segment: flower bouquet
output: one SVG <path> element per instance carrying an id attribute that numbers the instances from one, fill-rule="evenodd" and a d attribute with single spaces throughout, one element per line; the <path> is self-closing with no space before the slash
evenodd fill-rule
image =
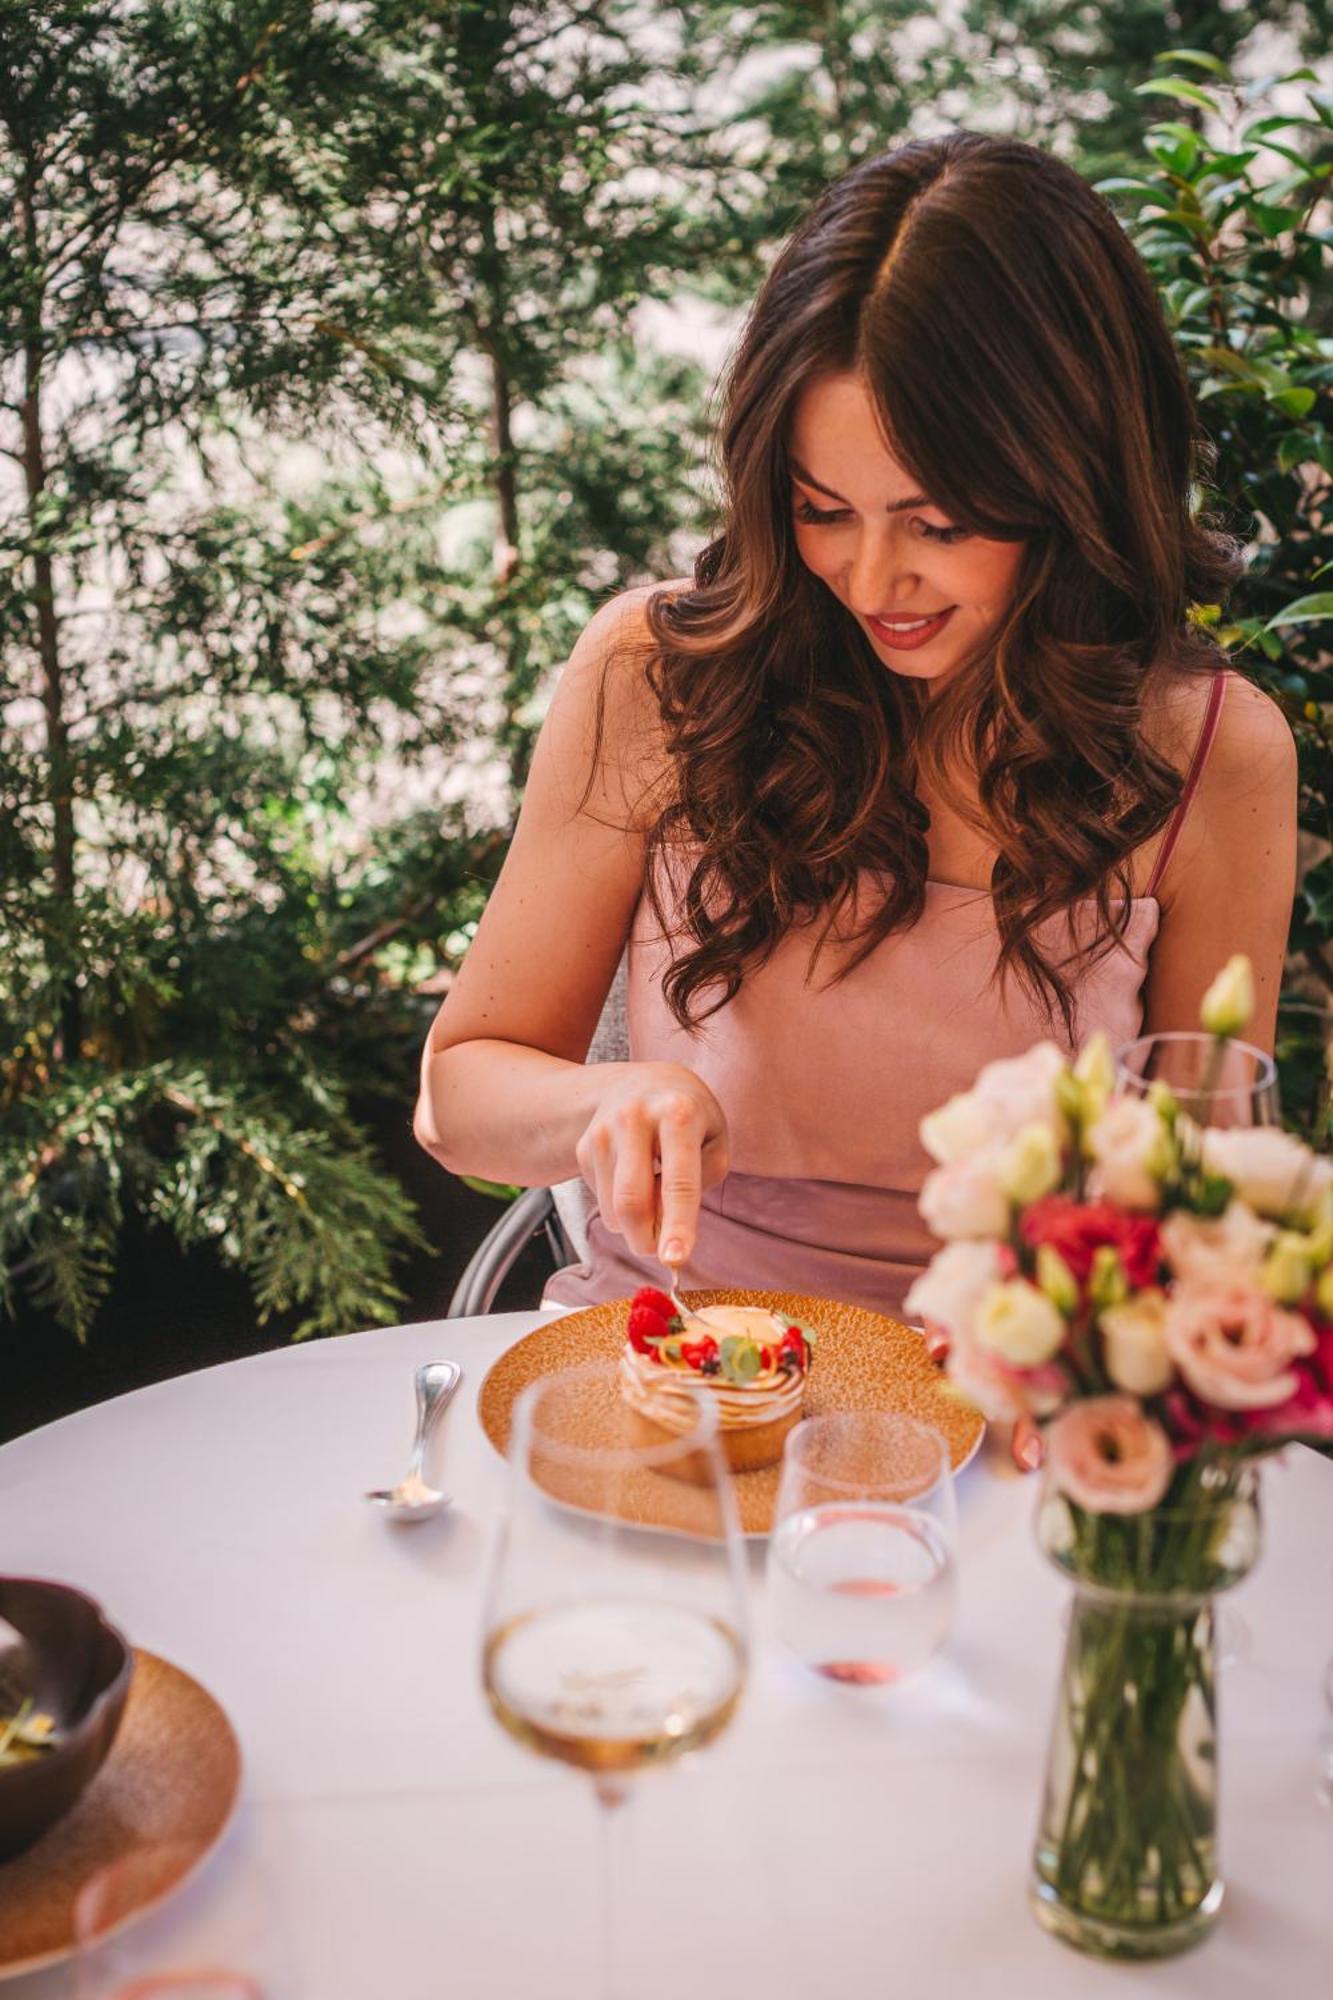
<path id="1" fill-rule="evenodd" d="M 974 1086 L 922 1121 L 921 1141 L 938 1165 L 922 1185 L 921 1214 L 944 1245 L 908 1294 L 907 1309 L 948 1336 L 948 1370 L 958 1389 L 993 1418 L 1033 1417 L 1044 1427 L 1046 1474 L 1038 1521 L 1041 1544 L 1076 1586 L 1034 1865 L 1033 1902 L 1040 1920 L 1075 1944 L 1108 1955 L 1146 1957 L 1184 1948 L 1212 1926 L 1223 1895 L 1216 1864 L 1215 1594 L 1243 1577 L 1258 1552 L 1256 1459 L 1294 1440 L 1333 1450 L 1333 1164 L 1278 1128 L 1216 1128 L 1189 1115 L 1164 1084 L 1121 1093 L 1106 1038 L 1096 1035 L 1070 1063 L 1052 1042 L 984 1068 Z M 1213 982 L 1202 1019 L 1220 1062 L 1253 1007 L 1248 964 L 1238 958 Z"/>

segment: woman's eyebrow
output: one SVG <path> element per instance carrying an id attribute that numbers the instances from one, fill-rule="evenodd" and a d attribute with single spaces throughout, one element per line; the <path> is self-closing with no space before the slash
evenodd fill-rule
<path id="1" fill-rule="evenodd" d="M 788 463 L 792 472 L 801 482 L 846 505 L 850 504 L 840 495 L 811 475 L 801 463 L 789 455 Z M 885 512 L 894 513 L 918 506 L 928 506 L 933 504 L 923 494 L 913 494 L 886 504 Z"/>

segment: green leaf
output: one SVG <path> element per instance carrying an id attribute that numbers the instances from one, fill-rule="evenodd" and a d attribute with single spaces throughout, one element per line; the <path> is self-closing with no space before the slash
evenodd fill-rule
<path id="1" fill-rule="evenodd" d="M 1267 633 L 1297 623 L 1318 622 L 1333 619 L 1333 592 L 1323 592 L 1302 597 L 1285 607 L 1268 620 L 1262 630 Z"/>
<path id="2" fill-rule="evenodd" d="M 1220 114 L 1220 107 L 1215 96 L 1197 85 L 1178 78 L 1163 78 L 1149 80 L 1135 87 L 1132 94 L 1142 96 L 1162 96 L 1196 105 L 1215 114 Z"/>
<path id="3" fill-rule="evenodd" d="M 466 1186 L 479 1193 L 506 1203 L 513 1201 L 523 1191 L 519 1186 L 497 1183 L 482 1178 L 465 1175 L 458 1176 Z"/>
<path id="4" fill-rule="evenodd" d="M 1280 390 L 1270 395 L 1268 401 L 1288 417 L 1297 418 L 1305 416 L 1314 405 L 1316 398 L 1315 390 L 1304 387 L 1293 387 Z"/>
<path id="5" fill-rule="evenodd" d="M 1212 53 L 1192 48 L 1174 48 L 1157 53 L 1153 59 L 1155 63 L 1178 62 L 1199 68 L 1225 81 L 1230 81 L 1230 71 L 1226 63 Z"/>

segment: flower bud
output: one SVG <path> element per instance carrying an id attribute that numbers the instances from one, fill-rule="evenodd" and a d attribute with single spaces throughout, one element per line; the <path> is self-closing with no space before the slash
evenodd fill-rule
<path id="1" fill-rule="evenodd" d="M 1093 1114 L 1086 1087 L 1070 1068 L 1064 1068 L 1055 1079 L 1055 1098 L 1058 1110 L 1076 1132 L 1086 1123 Z"/>
<path id="2" fill-rule="evenodd" d="M 1083 1085 L 1088 1117 L 1099 1116 L 1115 1087 L 1116 1075 L 1115 1063 L 1109 1040 L 1104 1031 L 1098 1030 L 1089 1040 L 1082 1049 L 1074 1066 L 1074 1076 Z"/>
<path id="3" fill-rule="evenodd" d="M 998 1164 L 998 1177 L 1001 1188 L 1015 1202 L 1025 1204 L 1036 1200 L 1056 1187 L 1060 1181 L 1062 1168 L 1061 1152 L 1050 1126 L 1033 1123 L 1024 1127 L 1006 1149 Z"/>
<path id="4" fill-rule="evenodd" d="M 1266 1293 L 1281 1305 L 1295 1305 L 1304 1296 L 1312 1280 L 1313 1270 L 1308 1239 L 1295 1232 L 1285 1231 L 1279 1235 L 1269 1251 L 1262 1270 L 1261 1283 Z"/>
<path id="5" fill-rule="evenodd" d="M 1095 1249 L 1090 1270 L 1088 1287 L 1090 1301 L 1097 1312 L 1119 1304 L 1127 1298 L 1130 1290 L 1127 1272 L 1119 1253 L 1110 1244 L 1104 1244 Z"/>
<path id="6" fill-rule="evenodd" d="M 1037 1285 L 1063 1315 L 1070 1316 L 1077 1309 L 1079 1298 L 1077 1282 L 1067 1262 L 1051 1244 L 1042 1244 L 1037 1248 L 1036 1263 Z"/>
<path id="7" fill-rule="evenodd" d="M 1247 1026 L 1254 1012 L 1255 994 L 1250 960 L 1243 953 L 1232 956 L 1208 988 L 1201 1005 L 1200 1018 L 1205 1032 L 1223 1038 L 1237 1035 Z"/>
<path id="8" fill-rule="evenodd" d="M 1333 1265 L 1329 1265 L 1321 1274 L 1317 1282 L 1315 1295 L 1319 1311 L 1326 1319 L 1333 1320 Z"/>

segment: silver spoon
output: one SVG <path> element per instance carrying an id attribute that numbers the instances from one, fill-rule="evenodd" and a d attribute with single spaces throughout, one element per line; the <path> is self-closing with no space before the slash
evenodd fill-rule
<path id="1" fill-rule="evenodd" d="M 687 1305 L 677 1291 L 678 1269 L 663 1261 L 661 1266 L 667 1273 L 666 1295 L 685 1321 L 694 1320 L 712 1328 L 714 1332 L 725 1337 L 732 1333 L 733 1328 L 725 1322 L 712 1319 L 706 1308 Z"/>
<path id="2" fill-rule="evenodd" d="M 461 1380 L 463 1370 L 452 1361 L 436 1361 L 417 1367 L 414 1377 L 417 1409 L 416 1433 L 406 1476 L 391 1489 L 368 1490 L 364 1498 L 378 1506 L 388 1519 L 405 1522 L 418 1521 L 432 1517 L 450 1504 L 450 1496 L 428 1484 L 423 1475 L 424 1453 L 429 1434 Z"/>

